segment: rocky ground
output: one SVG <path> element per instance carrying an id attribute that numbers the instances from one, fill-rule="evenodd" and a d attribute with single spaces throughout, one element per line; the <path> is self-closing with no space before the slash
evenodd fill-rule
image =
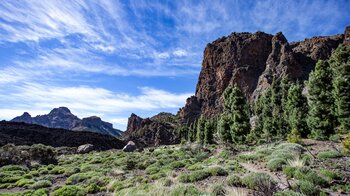
<path id="1" fill-rule="evenodd" d="M 6 165 L 0 168 L 0 195 L 122 195 L 256 195 L 350 195 L 350 158 L 340 152 L 340 144 L 336 141 L 317 141 L 308 139 L 303 141 L 302 145 L 282 142 L 275 142 L 258 146 L 238 146 L 234 148 L 217 145 L 203 146 L 195 144 L 174 145 L 155 148 L 147 148 L 140 152 L 124 152 L 120 150 L 112 150 L 100 152 L 93 151 L 86 154 L 66 154 L 61 152 L 57 159 L 57 163 L 47 165 L 32 160 L 30 164 L 16 165 Z"/>

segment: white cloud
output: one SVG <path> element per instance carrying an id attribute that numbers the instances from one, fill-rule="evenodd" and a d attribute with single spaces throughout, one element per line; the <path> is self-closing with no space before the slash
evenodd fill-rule
<path id="1" fill-rule="evenodd" d="M 188 55 L 187 51 L 182 49 L 178 49 L 174 51 L 173 50 L 173 55 L 177 56 L 178 57 L 183 57 Z"/>

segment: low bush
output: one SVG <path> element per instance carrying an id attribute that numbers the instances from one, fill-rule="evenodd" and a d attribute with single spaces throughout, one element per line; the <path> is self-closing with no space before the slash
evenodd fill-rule
<path id="1" fill-rule="evenodd" d="M 181 174 L 178 178 L 180 182 L 182 182 L 186 183 L 199 181 L 207 178 L 210 176 L 210 173 L 206 171 L 202 170 L 197 170 L 199 171 L 194 171 L 190 173 L 185 173 Z"/>
<path id="2" fill-rule="evenodd" d="M 211 195 L 214 196 L 224 196 L 226 195 L 226 191 L 224 185 L 222 184 L 215 184 L 211 186 Z"/>
<path id="3" fill-rule="evenodd" d="M 315 196 L 319 195 L 320 191 L 318 187 L 317 189 L 317 186 L 311 182 L 303 180 L 299 180 L 301 181 L 298 181 L 297 185 L 300 192 L 308 196 Z"/>
<path id="4" fill-rule="evenodd" d="M 21 187 L 25 187 L 27 188 L 31 185 L 35 183 L 36 182 L 32 179 L 27 179 L 21 178 L 23 179 L 18 180 L 16 183 L 17 186 Z"/>
<path id="5" fill-rule="evenodd" d="M 276 184 L 274 180 L 268 174 L 264 173 L 250 173 L 243 177 L 242 182 L 245 186 L 249 188 L 260 192 L 265 194 L 266 195 L 272 195 L 276 190 Z"/>
<path id="6" fill-rule="evenodd" d="M 299 131 L 295 129 L 294 129 L 288 134 L 287 138 L 287 141 L 291 143 L 295 143 L 300 144 L 301 142 L 301 135 Z"/>
<path id="7" fill-rule="evenodd" d="M 294 174 L 294 178 L 299 179 L 297 180 L 302 180 L 310 182 L 316 185 L 318 185 L 322 187 L 326 187 L 329 184 L 327 180 L 321 176 L 317 174 L 317 172 L 305 167 L 304 168 L 300 168 L 295 171 Z"/>
<path id="8" fill-rule="evenodd" d="M 321 169 L 320 172 L 320 174 L 324 176 L 330 180 L 328 181 L 334 180 L 338 180 L 342 179 L 343 175 L 337 172 L 336 172 L 329 170 L 325 169 Z"/>
<path id="9" fill-rule="evenodd" d="M 288 166 L 287 166 L 283 168 L 283 173 L 289 178 L 293 178 L 295 173 L 297 169 L 296 167 Z"/>
<path id="10" fill-rule="evenodd" d="M 240 176 L 236 175 L 232 175 L 228 176 L 226 180 L 227 184 L 227 185 L 236 187 L 240 187 L 244 184 L 242 184 L 242 180 Z"/>
<path id="11" fill-rule="evenodd" d="M 214 167 L 210 167 L 207 169 L 205 170 L 212 176 L 223 176 L 227 175 L 227 173 L 225 169 L 219 166 L 212 166 Z"/>
<path id="12" fill-rule="evenodd" d="M 86 194 L 86 190 L 81 187 L 72 185 L 68 185 L 60 188 L 53 192 L 52 196 L 85 196 Z"/>
<path id="13" fill-rule="evenodd" d="M 323 151 L 319 153 L 318 153 L 317 157 L 321 159 L 325 159 L 336 158 L 342 157 L 342 154 L 339 152 L 335 150 L 325 150 L 327 151 Z"/>
<path id="14" fill-rule="evenodd" d="M 30 188 L 35 189 L 37 189 L 49 187 L 52 185 L 51 181 L 45 180 L 42 180 L 38 181 L 31 185 Z"/>
<path id="15" fill-rule="evenodd" d="M 170 195 L 173 196 L 199 196 L 203 194 L 197 189 L 197 188 L 192 185 L 188 186 L 184 185 L 180 185 L 176 186 L 171 192 Z"/>
<path id="16" fill-rule="evenodd" d="M 57 158 L 56 160 L 57 153 L 56 149 L 50 146 L 46 146 L 42 144 L 36 144 L 32 145 L 29 151 L 30 156 L 31 160 L 35 160 L 42 164 L 46 164 L 57 163 Z"/>
<path id="17" fill-rule="evenodd" d="M 279 171 L 281 170 L 283 165 L 285 165 L 285 163 L 286 163 L 284 159 L 280 158 L 272 158 L 274 159 L 270 159 L 267 163 L 267 168 L 272 171 Z"/>
<path id="18" fill-rule="evenodd" d="M 290 190 L 286 190 L 284 191 L 280 191 L 275 193 L 274 196 L 305 196 L 304 194 Z"/>
<path id="19" fill-rule="evenodd" d="M 348 154 L 350 154 L 350 132 L 342 141 L 342 142 L 343 150 L 342 148 L 343 153 Z"/>

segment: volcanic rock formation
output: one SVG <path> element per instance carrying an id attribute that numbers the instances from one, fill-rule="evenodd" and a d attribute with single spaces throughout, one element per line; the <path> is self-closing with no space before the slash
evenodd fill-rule
<path id="1" fill-rule="evenodd" d="M 347 27 L 345 33 L 333 36 L 321 36 L 315 37 L 298 42 L 289 43 L 283 34 L 280 32 L 273 36 L 262 32 L 250 33 L 233 33 L 227 37 L 223 37 L 207 45 L 204 51 L 204 57 L 200 74 L 196 89 L 195 96 L 188 98 L 187 103 L 178 113 L 182 123 L 191 123 L 201 115 L 208 117 L 218 115 L 222 110 L 222 95 L 225 89 L 230 85 L 237 84 L 250 101 L 254 101 L 257 96 L 272 83 L 273 79 L 278 79 L 287 74 L 290 80 L 303 82 L 308 79 L 308 75 L 313 69 L 317 61 L 321 59 L 327 59 L 336 48 L 342 43 L 349 44 L 350 36 L 350 28 Z"/>

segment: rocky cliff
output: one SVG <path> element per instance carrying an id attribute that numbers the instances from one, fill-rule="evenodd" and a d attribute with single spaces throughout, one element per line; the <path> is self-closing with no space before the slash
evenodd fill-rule
<path id="1" fill-rule="evenodd" d="M 107 135 L 116 136 L 120 136 L 122 132 L 118 129 L 114 129 L 112 124 L 101 120 L 101 118 L 94 116 L 86 118 L 80 119 L 72 113 L 68 108 L 64 107 L 60 107 L 58 108 L 54 108 L 49 114 L 36 116 L 37 117 L 31 117 L 31 115 L 26 112 L 22 115 L 11 120 L 13 122 L 22 122 L 30 124 L 35 124 L 40 125 L 51 128 L 59 128 L 77 131 L 86 131 L 99 133 Z"/>
<path id="2" fill-rule="evenodd" d="M 129 117 L 128 122 L 127 130 L 122 134 L 124 141 L 134 141 L 137 145 L 139 147 L 153 146 L 166 145 L 177 143 L 180 141 L 176 136 L 175 131 L 176 122 L 175 121 L 175 116 L 169 113 L 161 113 L 150 118 L 146 118 L 144 119 L 134 114 Z"/>
<path id="3" fill-rule="evenodd" d="M 191 123 L 201 115 L 208 116 L 214 116 L 220 113 L 222 109 L 222 94 L 229 84 L 237 84 L 242 90 L 247 98 L 252 101 L 265 89 L 273 82 L 271 81 L 287 74 L 290 80 L 297 80 L 301 82 L 308 79 L 308 75 L 312 71 L 318 59 L 327 59 L 335 48 L 342 43 L 346 44 L 350 42 L 350 28 L 347 27 L 345 33 L 333 36 L 321 36 L 315 37 L 298 42 L 289 43 L 283 34 L 280 32 L 275 35 L 272 35 L 261 32 L 251 33 L 233 33 L 227 37 L 223 37 L 207 45 L 204 51 L 204 55 L 202 67 L 196 89 L 195 96 L 188 98 L 186 104 L 178 113 L 182 123 Z"/>

